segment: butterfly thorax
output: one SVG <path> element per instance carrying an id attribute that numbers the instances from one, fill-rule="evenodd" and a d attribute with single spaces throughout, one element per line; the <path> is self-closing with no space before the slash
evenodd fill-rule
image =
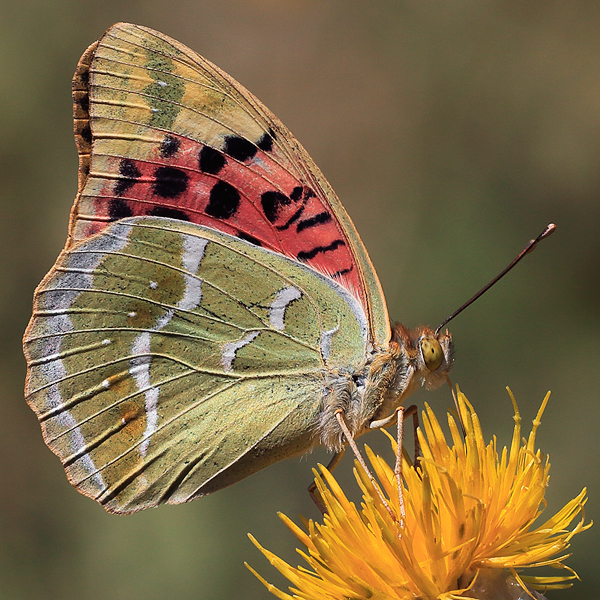
<path id="1" fill-rule="evenodd" d="M 345 371 L 328 372 L 323 387 L 323 407 L 318 426 L 321 443 L 331 450 L 339 451 L 346 445 L 336 417 L 336 411 L 341 410 L 355 438 L 371 429 L 380 427 L 379 422 L 384 421 L 421 385 L 430 391 L 436 389 L 445 382 L 453 361 L 453 347 L 452 338 L 448 331 L 437 335 L 428 327 L 421 326 L 411 330 L 398 322 L 393 329 L 392 339 L 387 350 L 375 350 L 369 354 L 362 368 L 353 372 Z"/>

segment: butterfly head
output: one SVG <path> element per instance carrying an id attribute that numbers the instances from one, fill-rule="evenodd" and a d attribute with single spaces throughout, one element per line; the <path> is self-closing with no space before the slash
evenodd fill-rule
<path id="1" fill-rule="evenodd" d="M 418 383 L 430 390 L 436 389 L 446 381 L 453 362 L 454 347 L 451 334 L 447 331 L 437 333 L 429 327 L 423 326 L 410 330 L 400 323 L 394 327 L 393 340 L 399 345 L 413 372 L 413 383 Z"/>

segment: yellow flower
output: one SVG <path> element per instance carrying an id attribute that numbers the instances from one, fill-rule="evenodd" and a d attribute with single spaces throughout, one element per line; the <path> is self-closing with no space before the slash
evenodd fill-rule
<path id="1" fill-rule="evenodd" d="M 426 405 L 419 437 L 423 455 L 415 469 L 404 457 L 402 469 L 402 508 L 396 477 L 392 467 L 366 447 L 366 453 L 382 489 L 377 490 L 363 469 L 356 464 L 355 475 L 364 495 L 360 510 L 348 499 L 332 475 L 321 465 L 320 475 L 315 472 L 318 489 L 327 511 L 322 524 L 304 521 L 305 531 L 280 514 L 283 521 L 307 549 L 298 551 L 310 568 L 294 568 L 264 548 L 251 536 L 252 540 L 273 565 L 291 582 L 290 595 L 269 584 L 251 568 L 253 573 L 281 600 L 440 599 L 542 598 L 533 591 L 569 587 L 576 574 L 563 563 L 572 537 L 592 525 L 584 525 L 583 508 L 587 498 L 585 489 L 545 523 L 534 528 L 533 524 L 544 508 L 544 496 L 548 481 L 549 462 L 535 446 L 535 437 L 549 394 L 544 399 L 528 439 L 521 442 L 521 419 L 513 397 L 515 425 L 511 447 L 498 455 L 495 438 L 486 446 L 478 418 L 464 395 L 458 391 L 458 403 L 466 433 L 464 440 L 453 416 L 447 415 L 453 444 L 450 448 L 431 408 Z M 554 577 L 521 577 L 516 570 L 549 565 L 567 572 Z M 581 519 L 570 532 L 567 527 L 581 512 Z M 389 435 L 395 452 L 397 443 Z M 387 498 L 387 508 L 380 493 Z"/>

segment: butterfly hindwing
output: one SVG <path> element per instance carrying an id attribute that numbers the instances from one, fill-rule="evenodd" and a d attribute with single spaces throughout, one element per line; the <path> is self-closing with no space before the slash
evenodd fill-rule
<path id="1" fill-rule="evenodd" d="M 371 340 L 377 345 L 386 346 L 390 338 L 389 320 L 380 284 L 364 247 L 345 210 L 308 154 L 276 117 L 238 83 L 209 62 L 171 38 L 147 28 L 126 24 L 115 25 L 83 55 L 74 79 L 75 130 L 80 156 L 80 189 L 72 214 L 69 245 L 99 232 L 111 222 L 133 216 L 167 217 L 208 226 L 302 262 L 331 277 L 359 298 L 368 317 Z"/>
<path id="2" fill-rule="evenodd" d="M 283 256 L 206 227 L 164 218 L 132 218 L 113 223 L 94 236 L 65 250 L 36 292 L 34 314 L 24 342 L 29 366 L 26 396 L 42 425 L 46 442 L 61 459 L 73 485 L 115 512 L 130 512 L 165 502 L 180 503 L 232 483 L 277 460 L 308 448 L 323 398 L 324 373 L 337 369 L 357 370 L 365 359 L 369 324 L 360 303 L 335 281 Z"/>

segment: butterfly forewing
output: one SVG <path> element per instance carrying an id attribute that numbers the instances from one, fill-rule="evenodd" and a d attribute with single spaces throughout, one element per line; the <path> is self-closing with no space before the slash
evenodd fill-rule
<path id="1" fill-rule="evenodd" d="M 358 369 L 364 360 L 368 339 L 368 322 L 360 303 L 339 284 L 293 260 L 208 228 L 169 219 L 135 218 L 118 221 L 91 238 L 65 250 L 36 293 L 33 318 L 24 343 L 29 366 L 26 396 L 41 422 L 46 442 L 62 460 L 72 484 L 116 512 L 129 512 L 164 502 L 178 503 L 227 485 L 279 459 L 308 448 L 321 406 L 325 374 L 333 369 Z"/>
<path id="2" fill-rule="evenodd" d="M 128 24 L 117 24 L 84 54 L 74 79 L 75 127 L 80 155 L 80 190 L 73 212 L 70 231 L 70 244 L 99 232 L 112 221 L 128 217 L 146 215 L 168 217 L 205 225 L 300 261 L 331 277 L 359 298 L 368 317 L 371 341 L 385 347 L 390 339 L 389 321 L 380 284 L 359 236 L 332 189 L 302 147 L 276 117 L 237 82 L 191 50 L 156 31 Z"/>

